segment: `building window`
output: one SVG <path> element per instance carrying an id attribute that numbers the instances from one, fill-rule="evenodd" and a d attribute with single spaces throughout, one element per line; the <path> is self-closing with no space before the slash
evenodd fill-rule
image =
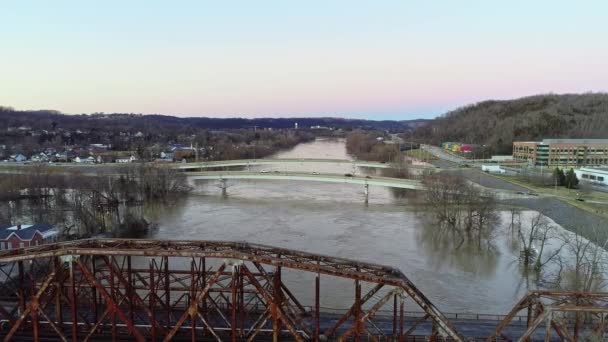
<path id="1" fill-rule="evenodd" d="M 604 177 L 602 177 L 598 176 L 597 179 L 598 181 L 602 181 L 603 182 L 604 181 Z"/>
<path id="2" fill-rule="evenodd" d="M 590 177 L 586 174 L 582 174 L 582 178 L 584 179 L 588 179 Z"/>
<path id="3" fill-rule="evenodd" d="M 20 242 L 19 245 L 20 248 L 24 248 L 25 247 L 25 243 L 24 242 Z"/>
<path id="4" fill-rule="evenodd" d="M 589 178 L 592 180 L 596 180 L 596 176 L 592 175 L 591 174 Z"/>

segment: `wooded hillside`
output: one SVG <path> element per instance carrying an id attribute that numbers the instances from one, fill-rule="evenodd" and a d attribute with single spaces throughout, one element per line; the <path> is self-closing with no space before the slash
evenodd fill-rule
<path id="1" fill-rule="evenodd" d="M 385 130 L 389 131 L 402 132 L 422 125 L 429 120 L 416 120 L 396 121 L 390 120 L 380 121 L 356 119 L 334 118 L 256 118 L 252 119 L 244 118 L 177 117 L 164 115 L 120 114 L 108 114 L 98 113 L 87 115 L 66 115 L 54 110 L 33 110 L 21 111 L 8 107 L 0 107 L 0 130 L 5 130 L 10 127 L 28 126 L 34 129 L 54 129 L 58 127 L 66 129 L 79 129 L 83 130 L 98 129 L 132 131 L 157 131 L 199 129 L 239 129 L 256 127 L 261 128 L 293 128 L 296 122 L 303 129 L 315 126 L 349 129 L 357 128 Z"/>
<path id="2" fill-rule="evenodd" d="M 503 154 L 510 154 L 512 150 L 512 141 L 517 140 L 541 140 L 545 138 L 608 138 L 608 93 L 589 93 L 588 94 L 540 95 L 505 101 L 486 101 L 454 110 L 438 118 L 429 124 L 416 130 L 412 134 L 412 138 L 421 142 L 438 144 L 444 141 L 451 141 L 475 144 L 488 145 L 494 153 Z"/>

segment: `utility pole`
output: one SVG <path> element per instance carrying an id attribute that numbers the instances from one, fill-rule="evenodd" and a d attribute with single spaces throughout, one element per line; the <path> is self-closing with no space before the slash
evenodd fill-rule
<path id="1" fill-rule="evenodd" d="M 256 159 L 256 155 L 257 139 L 256 134 L 257 130 L 257 126 L 254 125 L 253 127 L 254 129 L 254 142 L 253 157 L 254 161 Z"/>
<path id="2" fill-rule="evenodd" d="M 557 194 L 557 179 L 559 176 L 559 174 L 554 172 L 554 176 L 555 190 L 555 194 Z"/>
<path id="3" fill-rule="evenodd" d="M 195 146 L 195 162 L 198 163 L 199 159 L 199 154 L 198 141 Z"/>

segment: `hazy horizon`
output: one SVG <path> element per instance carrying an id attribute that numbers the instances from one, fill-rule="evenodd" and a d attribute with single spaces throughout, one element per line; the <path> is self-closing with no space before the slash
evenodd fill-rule
<path id="1" fill-rule="evenodd" d="M 605 24 L 608 2 L 587 0 L 584 5 L 565 1 L 516 1 L 501 3 L 483 1 L 434 3 L 409 1 L 356 2 L 339 0 L 331 2 L 309 1 L 304 4 L 272 1 L 219 3 L 203 1 L 173 3 L 140 1 L 127 2 L 109 1 L 99 4 L 70 1 L 45 2 L 41 1 L 13 2 L 0 5 L 3 13 L 0 30 L 3 46 L 0 67 L 0 104 L 20 109 L 53 109 L 69 114 L 101 112 L 134 113 L 210 117 L 334 117 L 379 120 L 430 119 L 462 106 L 490 99 L 502 100 L 547 93 L 608 92 L 608 47 L 601 43 L 608 34 Z"/>
<path id="2" fill-rule="evenodd" d="M 506 101 L 519 99 L 527 97 L 549 95 L 582 95 L 586 93 L 563 93 L 561 94 L 551 93 L 545 94 L 532 94 L 520 97 L 500 99 L 493 98 L 465 104 L 447 110 L 441 113 L 428 116 L 418 115 L 420 116 L 412 115 L 405 119 L 397 116 L 386 118 L 371 114 L 359 116 L 329 115 L 308 115 L 304 114 L 300 115 L 276 115 L 272 116 L 263 114 L 254 116 L 234 115 L 224 115 L 220 116 L 214 115 L 183 114 L 177 113 L 153 113 L 131 112 L 101 112 L 97 111 L 78 113 L 67 113 L 54 108 L 16 108 L 12 106 L 0 103 L 0 107 L 9 107 L 19 111 L 33 111 L 54 110 L 66 115 L 86 115 L 99 114 L 112 115 L 116 114 L 151 115 L 171 116 L 181 118 L 210 118 L 233 119 L 279 119 L 302 118 L 316 118 L 349 119 L 358 120 L 356 119 L 379 121 L 406 121 L 434 119 L 451 111 L 470 105 L 474 105 L 481 102 L 488 101 Z M 604 92 L 594 92 L 597 93 L 608 94 Z"/>

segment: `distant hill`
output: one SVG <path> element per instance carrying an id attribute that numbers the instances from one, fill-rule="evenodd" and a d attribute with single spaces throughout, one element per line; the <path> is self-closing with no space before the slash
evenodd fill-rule
<path id="1" fill-rule="evenodd" d="M 293 128 L 296 121 L 300 128 L 308 128 L 312 126 L 319 126 L 348 129 L 356 128 L 386 130 L 396 132 L 401 132 L 413 129 L 429 121 L 425 119 L 404 121 L 396 121 L 388 120 L 382 121 L 336 118 L 257 118 L 253 119 L 239 118 L 224 118 L 192 117 L 186 118 L 162 115 L 122 114 L 113 114 L 67 115 L 52 110 L 18 111 L 8 107 L 0 107 L 0 130 L 10 127 L 28 126 L 34 129 L 54 129 L 54 127 L 60 127 L 64 129 L 100 129 L 104 128 L 114 130 L 137 131 L 179 130 L 190 129 L 228 129 L 251 128 L 255 126 L 262 128 Z"/>
<path id="2" fill-rule="evenodd" d="M 608 93 L 589 93 L 588 94 L 540 95 L 505 101 L 486 101 L 454 110 L 445 114 L 426 125 L 415 130 L 412 134 L 412 139 L 437 144 L 443 141 L 453 141 L 487 145 L 496 153 L 509 155 L 512 151 L 512 142 L 519 140 L 541 140 L 545 138 L 608 138 Z"/>

